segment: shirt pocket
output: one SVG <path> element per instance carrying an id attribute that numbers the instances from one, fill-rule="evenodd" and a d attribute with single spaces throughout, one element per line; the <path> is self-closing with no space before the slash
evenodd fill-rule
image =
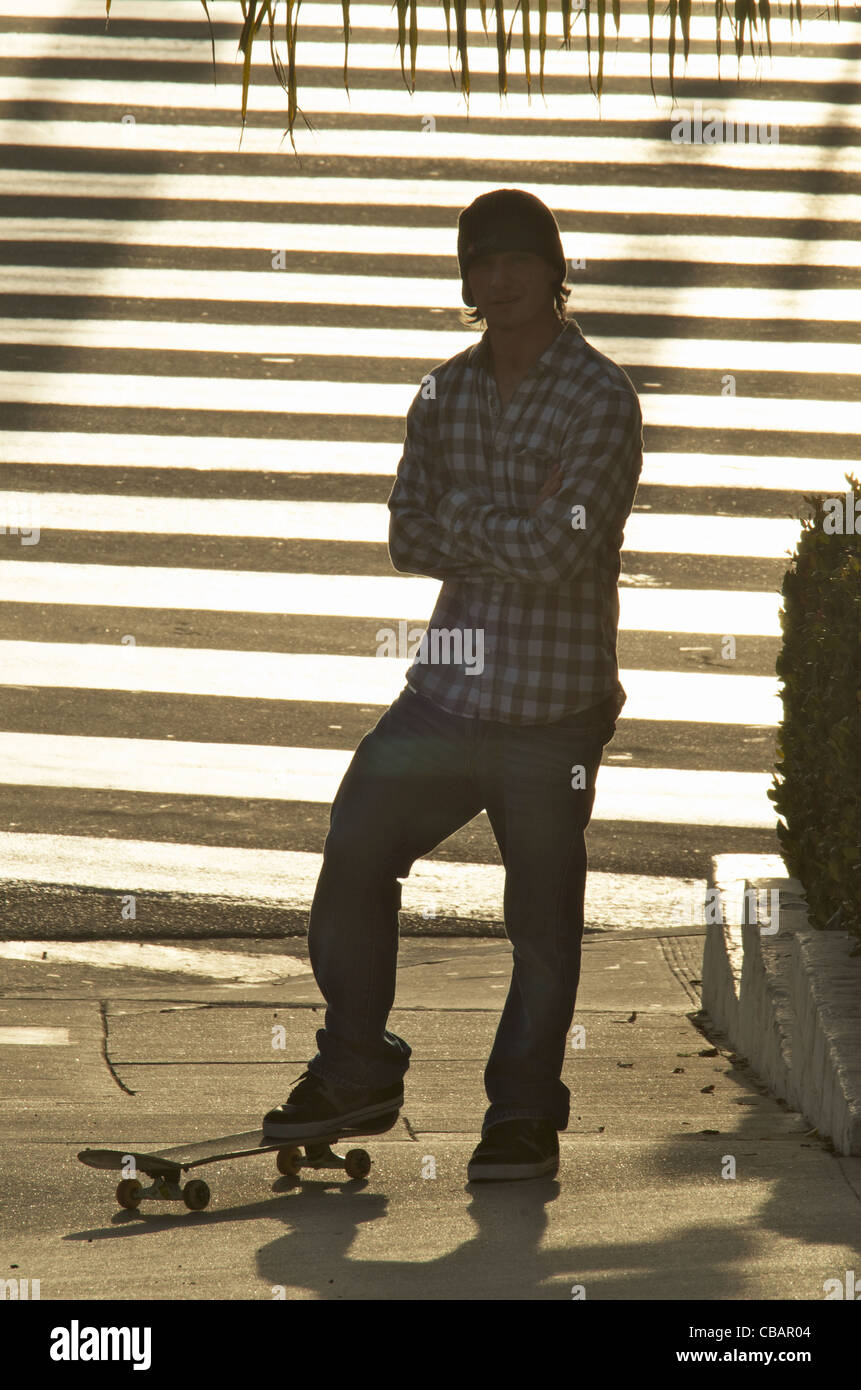
<path id="1" fill-rule="evenodd" d="M 559 461 L 559 451 L 544 443 L 534 446 L 525 441 L 513 445 L 506 461 L 506 472 L 510 504 L 516 509 L 529 510 L 537 504 L 539 492 Z"/>

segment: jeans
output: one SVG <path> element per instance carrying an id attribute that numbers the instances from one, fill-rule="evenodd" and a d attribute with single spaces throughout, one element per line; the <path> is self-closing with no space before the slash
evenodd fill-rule
<path id="1" fill-rule="evenodd" d="M 307 1069 L 342 1086 L 380 1088 L 395 1084 L 408 1071 L 411 1046 L 385 1027 L 395 996 L 402 884 L 413 864 L 485 808 L 498 845 L 505 870 L 504 922 L 514 952 L 510 986 L 483 1078 L 489 1105 L 481 1132 L 513 1116 L 550 1119 L 560 1131 L 568 1127 L 570 1092 L 560 1079 L 579 980 L 587 856 L 583 833 L 590 819 L 603 747 L 615 735 L 614 699 L 549 725 L 519 726 L 449 714 L 407 686 L 357 748 L 332 805 L 322 865 L 310 913 L 308 935 L 311 967 L 326 1002 L 325 1027 L 316 1033 L 318 1051 Z"/>

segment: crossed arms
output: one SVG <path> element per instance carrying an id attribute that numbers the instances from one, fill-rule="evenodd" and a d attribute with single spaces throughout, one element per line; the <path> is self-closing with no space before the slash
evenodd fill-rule
<path id="1" fill-rule="evenodd" d="M 634 501 L 642 458 L 642 417 L 636 396 L 620 387 L 612 387 L 589 401 L 572 422 L 562 442 L 558 471 L 542 488 L 534 507 L 528 511 L 497 506 L 484 489 L 460 486 L 446 489 L 434 472 L 433 460 L 440 457 L 435 417 L 436 401 L 416 396 L 408 412 L 404 451 L 390 497 L 389 553 L 395 570 L 441 578 L 504 579 L 549 586 L 573 578 L 596 550 L 622 527 Z"/>

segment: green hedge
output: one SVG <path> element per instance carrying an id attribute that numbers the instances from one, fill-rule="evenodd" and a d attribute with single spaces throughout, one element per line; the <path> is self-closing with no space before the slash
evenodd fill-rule
<path id="1" fill-rule="evenodd" d="M 861 939 L 861 506 L 852 518 L 844 495 L 841 519 L 833 498 L 806 495 L 801 537 L 783 580 L 781 618 L 783 644 L 775 667 L 782 686 L 783 717 L 779 733 L 774 787 L 767 794 L 786 824 L 776 823 L 784 859 L 790 874 L 802 881 L 812 927 L 846 930 Z M 853 506 L 861 501 L 858 478 L 846 474 Z"/>

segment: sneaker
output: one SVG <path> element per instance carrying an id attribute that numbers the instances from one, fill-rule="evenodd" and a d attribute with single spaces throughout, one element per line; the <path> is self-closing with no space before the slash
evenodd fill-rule
<path id="1" fill-rule="evenodd" d="M 559 1163 L 558 1131 L 550 1119 L 514 1118 L 493 1125 L 476 1148 L 469 1163 L 467 1175 L 468 1181 L 521 1179 L 556 1175 Z"/>
<path id="2" fill-rule="evenodd" d="M 382 1089 L 346 1089 L 307 1071 L 302 1074 L 287 1101 L 264 1116 L 263 1133 L 265 1138 L 301 1141 L 356 1133 L 361 1134 L 384 1133 L 394 1125 L 404 1098 L 402 1081 Z"/>

